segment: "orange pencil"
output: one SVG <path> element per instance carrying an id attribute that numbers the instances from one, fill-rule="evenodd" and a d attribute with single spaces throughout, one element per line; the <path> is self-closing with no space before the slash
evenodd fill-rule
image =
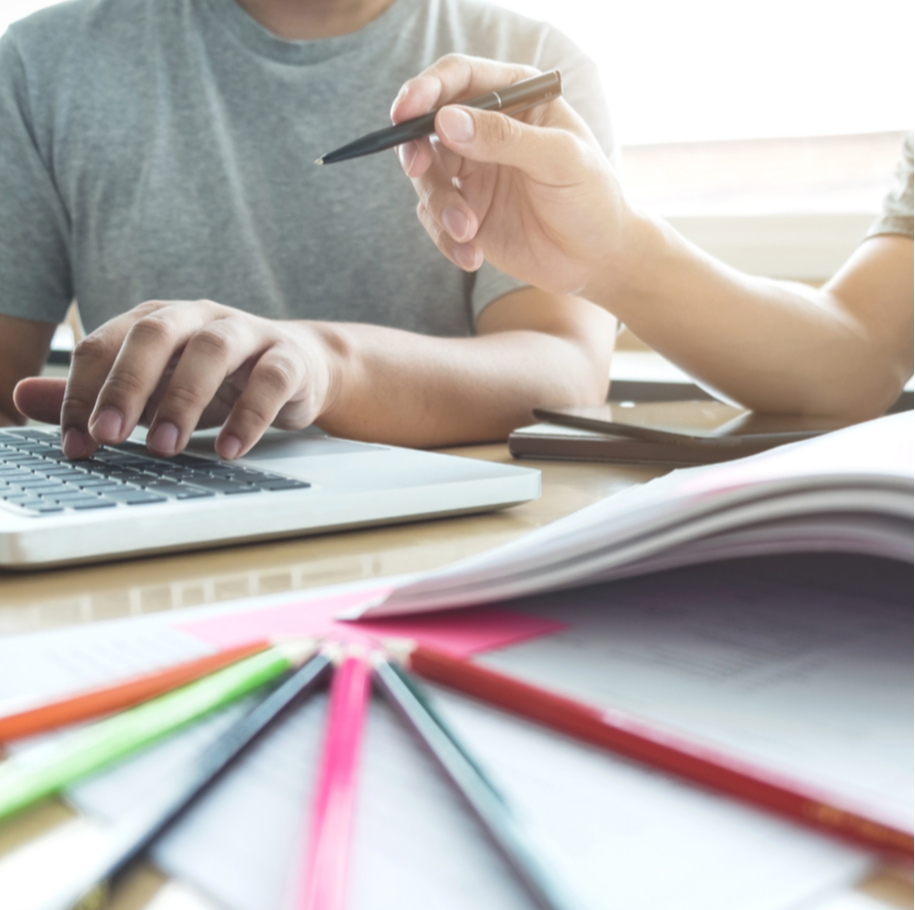
<path id="1" fill-rule="evenodd" d="M 625 714 L 590 706 L 459 658 L 420 645 L 393 643 L 390 651 L 401 658 L 407 667 L 421 676 L 588 743 L 628 757 L 762 807 L 830 833 L 837 834 L 866 847 L 913 857 L 913 837 L 910 833 L 837 807 L 805 792 L 803 785 L 697 744 Z"/>
<path id="2" fill-rule="evenodd" d="M 269 647 L 269 641 L 258 641 L 155 671 L 120 682 L 89 690 L 7 716 L 0 716 L 0 744 L 45 732 L 131 707 L 189 683 Z"/>

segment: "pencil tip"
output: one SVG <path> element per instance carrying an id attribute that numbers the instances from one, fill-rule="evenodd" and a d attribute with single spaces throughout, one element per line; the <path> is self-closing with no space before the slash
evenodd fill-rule
<path id="1" fill-rule="evenodd" d="M 321 158 L 316 159 L 314 163 L 314 164 L 319 165 L 323 165 L 324 161 L 323 157 L 319 157 Z"/>

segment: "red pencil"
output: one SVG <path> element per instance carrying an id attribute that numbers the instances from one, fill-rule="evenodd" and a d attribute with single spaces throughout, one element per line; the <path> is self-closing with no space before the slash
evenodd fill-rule
<path id="1" fill-rule="evenodd" d="M 344 659 L 333 677 L 322 758 L 314 798 L 304 874 L 298 902 L 294 906 L 295 910 L 343 910 L 345 903 L 359 761 L 364 724 L 371 692 L 372 671 L 366 655 L 354 649 Z"/>
<path id="2" fill-rule="evenodd" d="M 27 710 L 0 718 L 0 743 L 38 734 L 128 708 L 187 684 L 249 656 L 264 650 L 270 646 L 269 641 L 259 641 L 175 665 L 105 686 L 89 690 Z"/>
<path id="3" fill-rule="evenodd" d="M 589 706 L 470 662 L 420 645 L 410 645 L 405 661 L 409 669 L 426 678 L 576 738 L 763 807 L 867 847 L 912 856 L 914 839 L 910 833 L 850 812 L 804 793 L 801 785 L 760 768 L 693 743 L 619 712 Z M 393 654 L 403 653 L 402 645 L 392 645 Z"/>

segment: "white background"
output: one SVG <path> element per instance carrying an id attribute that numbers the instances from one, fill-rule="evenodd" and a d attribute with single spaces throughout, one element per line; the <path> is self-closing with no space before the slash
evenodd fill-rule
<path id="1" fill-rule="evenodd" d="M 911 128 L 913 117 L 911 83 L 911 37 L 915 30 L 915 4 L 910 0 L 869 0 L 865 3 L 843 4 L 828 0 L 688 0 L 628 0 L 624 3 L 595 0 L 501 0 L 502 4 L 531 17 L 549 20 L 573 38 L 599 65 L 617 128 L 624 144 L 857 133 Z M 51 3 L 46 0 L 0 0 L 0 32 L 11 22 Z"/>

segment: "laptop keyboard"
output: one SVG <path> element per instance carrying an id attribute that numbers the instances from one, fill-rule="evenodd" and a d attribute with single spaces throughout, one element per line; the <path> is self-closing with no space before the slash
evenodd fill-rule
<path id="1" fill-rule="evenodd" d="M 309 483 L 244 466 L 182 454 L 169 459 L 153 457 L 143 445 L 132 443 L 100 447 L 91 459 L 71 461 L 63 456 L 58 429 L 25 428 L 21 429 L 0 429 L 0 502 L 18 512 L 30 515 L 57 515 L 70 511 L 124 508 L 166 502 L 187 502 L 220 496 L 249 495 L 308 488 Z"/>

